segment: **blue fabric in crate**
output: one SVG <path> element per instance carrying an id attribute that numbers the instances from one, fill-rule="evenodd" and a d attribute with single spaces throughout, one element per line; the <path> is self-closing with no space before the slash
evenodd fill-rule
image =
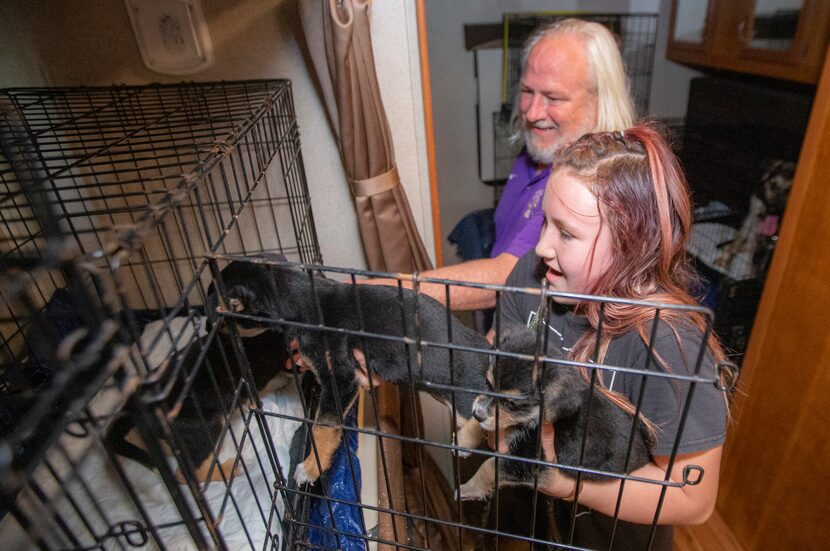
<path id="1" fill-rule="evenodd" d="M 321 498 L 314 498 L 308 522 L 316 528 L 309 528 L 309 542 L 317 548 L 365 551 L 366 547 L 364 536 L 366 532 L 361 509 L 356 506 Z M 358 432 L 344 429 L 344 437 L 334 456 L 331 467 L 323 476 L 326 493 L 333 499 L 351 502 L 360 502 L 361 474 L 360 465 L 357 457 L 358 441 Z M 343 423 L 348 427 L 356 427 L 356 406 L 346 416 Z M 334 514 L 334 533 L 331 519 L 330 512 Z M 354 533 L 355 537 L 347 536 Z"/>

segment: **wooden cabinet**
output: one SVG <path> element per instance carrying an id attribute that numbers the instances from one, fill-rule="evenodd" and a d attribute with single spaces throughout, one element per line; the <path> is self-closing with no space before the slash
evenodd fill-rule
<path id="1" fill-rule="evenodd" d="M 830 36 L 830 3 L 826 0 L 708 0 L 672 0 L 667 58 L 684 64 L 721 69 L 807 83 L 817 83 Z"/>

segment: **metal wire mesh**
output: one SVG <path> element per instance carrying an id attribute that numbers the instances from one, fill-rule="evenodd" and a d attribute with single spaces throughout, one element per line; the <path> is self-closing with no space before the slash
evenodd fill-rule
<path id="1" fill-rule="evenodd" d="M 200 256 L 207 251 L 236 252 L 278 250 L 297 260 L 320 261 L 309 203 L 289 85 L 283 81 L 132 87 L 55 89 L 13 89 L 5 92 L 6 100 L 17 108 L 28 129 L 27 139 L 33 140 L 32 168 L 46 184 L 42 201 L 52 208 L 59 233 L 74 240 L 82 254 L 109 254 L 141 248 L 141 254 L 126 257 L 126 269 L 133 273 L 132 282 L 121 276 L 127 296 L 135 296 L 132 308 L 170 306 L 180 299 L 180 292 L 198 268 Z M 0 208 L 0 248 L 5 256 L 37 254 L 44 249 L 44 232 L 33 215 L 13 171 L 3 169 Z M 140 273 L 144 264 L 152 266 L 152 277 Z M 255 216 L 237 217 L 247 205 Z M 12 141 L 9 148 L 20 148 L 20 143 Z M 270 163 L 278 155 L 279 163 Z"/>
<path id="2" fill-rule="evenodd" d="M 795 170 L 795 162 L 767 157 L 761 148 L 752 143 L 752 137 L 741 138 L 740 143 L 750 145 L 736 149 L 732 137 L 725 139 L 711 129 L 692 125 L 685 128 L 681 158 L 688 173 L 696 204 L 694 225 L 687 248 L 706 284 L 706 302 L 717 314 L 716 330 L 735 357 L 740 359 L 746 348 L 767 272 L 778 238 L 778 232 Z"/>
<path id="3" fill-rule="evenodd" d="M 336 417 L 321 418 L 317 404 L 304 402 L 301 416 L 284 416 L 305 426 L 303 456 L 313 463 L 324 464 L 327 442 L 316 430 L 322 427 L 356 435 L 382 449 L 379 442 L 385 439 L 397 440 L 404 447 L 405 489 L 404 502 L 392 502 L 391 507 L 379 507 L 375 496 L 345 499 L 325 476 L 314 486 L 298 486 L 294 481 L 296 464 L 276 488 L 286 496 L 286 502 L 303 503 L 304 498 L 322 498 L 327 507 L 352 506 L 364 516 L 369 515 L 403 518 L 407 531 L 391 540 L 381 537 L 364 521 L 366 531 L 353 532 L 337 514 L 330 514 L 328 524 L 321 526 L 309 523 L 298 508 L 285 522 L 296 548 L 362 549 L 366 545 L 389 545 L 407 549 L 445 549 L 492 548 L 512 544 L 569 549 L 591 549 L 573 543 L 573 534 L 558 532 L 552 524 L 534 520 L 545 516 L 546 500 L 534 491 L 523 496 L 524 502 L 501 497 L 506 488 L 499 488 L 497 477 L 495 493 L 482 506 L 451 498 L 484 460 L 516 461 L 515 455 L 497 453 L 484 446 L 472 449 L 458 443 L 460 430 L 455 428 L 443 440 L 426 434 L 428 427 L 413 405 L 411 416 L 415 426 L 414 435 L 381 433 L 371 421 L 355 426 L 346 421 L 348 391 L 338 388 L 345 380 L 336 375 L 337 365 L 305 377 L 317 381 L 320 387 L 334 387 L 335 398 L 342 391 Z M 404 291 L 400 286 L 389 293 L 399 293 L 398 312 L 377 313 L 356 281 L 360 278 L 387 274 L 311 265 L 292 265 L 309 284 L 283 300 L 310 305 L 303 312 L 287 316 L 224 312 L 229 325 L 254 322 L 286 331 L 296 330 L 323 335 L 326 355 L 334 363 L 341 348 L 340 339 L 349 339 L 364 351 L 371 350 L 372 342 L 398 342 L 407 374 L 400 384 L 408 387 L 413 396 L 420 390 L 444 395 L 450 419 L 457 419 L 456 403 L 462 396 L 479 393 L 504 398 L 516 395 L 497 390 L 475 390 L 452 378 L 453 368 L 449 367 L 450 383 L 424 380 L 429 349 L 447 350 L 451 367 L 465 351 L 477 354 L 486 365 L 494 356 L 496 364 L 510 358 L 533 358 L 515 351 L 486 348 L 470 348 L 454 330 L 456 320 L 446 311 L 444 339 L 429 339 L 422 318 L 425 298 L 416 298 L 415 311 L 405 308 Z M 677 386 L 677 412 L 684 420 L 696 387 L 720 383 L 719 374 L 711 366 L 691 372 L 667 372 L 654 367 L 640 369 L 598 362 L 580 363 L 541 353 L 536 358 L 539 373 L 556 365 L 570 369 L 587 368 L 591 373 L 591 386 L 626 372 L 642 379 L 642 388 L 667 382 Z M 669 312 L 681 310 L 701 312 L 707 315 L 711 329 L 711 318 L 705 309 L 593 297 L 584 298 L 607 305 L 636 304 L 650 308 L 654 324 Z M 589 467 L 550 463 L 541 458 L 539 441 L 533 441 L 531 454 L 517 459 L 524 464 L 541 467 L 555 466 L 570 469 L 573 475 L 598 474 Z M 220 269 L 230 261 L 236 264 L 287 268 L 262 257 L 216 256 L 216 277 L 223 279 Z M 370 330 L 372 317 L 400 318 L 402 324 L 411 328 L 405 336 Z M 550 291 L 468 284 L 474 287 L 494 289 L 501 304 L 505 296 L 527 294 L 540 302 L 540 295 L 555 296 Z M 338 296 L 351 306 L 352 315 L 345 320 L 320 277 L 337 279 Z M 700 471 L 690 470 L 681 481 L 655 480 L 648 481 L 666 489 L 695 483 Z M 381 415 L 373 388 L 368 388 L 363 399 L 369 420 Z M 517 507 L 517 514 L 533 521 L 519 526 L 499 521 L 500 512 Z M 380 457 L 379 491 L 390 486 L 387 459 Z M 367 373 L 382 373 L 384 359 L 366 354 Z M 536 325 L 541 351 L 548 345 L 549 332 L 541 329 L 552 323 Z M 309 534 L 314 530 L 329 534 L 331 544 L 326 546 Z M 495 325 L 495 343 L 501 342 L 505 329 L 497 314 Z M 459 283 L 444 280 L 415 278 L 414 289 L 423 281 L 453 286 Z M 347 479 L 357 480 L 357 463 L 347 463 Z M 435 477 L 435 456 L 450 472 Z M 333 397 L 318 389 L 312 393 L 323 401 Z M 702 358 L 702 350 L 689 350 L 689 358 Z M 528 485 L 536 489 L 539 479 L 529 478 Z M 630 480 L 626 475 L 617 473 L 609 476 Z M 661 509 L 658 505 L 653 519 L 656 524 Z M 672 454 L 672 462 L 679 443 L 679 436 Z M 510 409 L 499 409 L 502 414 L 507 416 Z M 541 385 L 536 390 L 544 401 Z M 441 496 L 447 501 L 440 507 Z M 638 412 L 641 404 L 634 400 Z"/>
<path id="4" fill-rule="evenodd" d="M 280 429 L 258 423 L 249 406 L 280 409 L 255 394 L 268 381 L 250 375 L 248 357 L 262 352 L 237 347 L 204 320 L 202 306 L 210 280 L 204 254 L 276 251 L 298 261 L 321 262 L 307 188 L 289 81 L 249 81 L 197 84 L 3 90 L 0 168 L 0 445 L 0 502 L 3 518 L 0 535 L 5 545 L 49 549 L 222 547 L 277 545 L 282 506 L 269 490 L 276 477 L 274 448 L 267 440 Z M 258 518 L 246 517 L 246 501 L 255 501 Z"/>
<path id="5" fill-rule="evenodd" d="M 445 309 L 415 292 L 386 286 L 384 303 L 367 302 L 371 287 L 355 285 L 360 276 L 397 276 L 321 266 L 305 186 L 287 82 L 262 82 L 98 90 L 8 92 L 16 103 L 3 142 L 3 226 L 0 291 L 4 300 L 1 395 L 5 415 L 0 444 L 0 504 L 11 513 L 0 523 L 3 543 L 21 537 L 43 549 L 217 548 L 222 549 L 364 548 L 382 544 L 407 549 L 497 548 L 507 542 L 571 549 L 590 549 L 574 542 L 574 524 L 560 529 L 545 519 L 549 502 L 536 491 L 545 468 L 554 466 L 581 478 L 600 474 L 580 462 L 552 464 L 542 459 L 538 435 L 526 453 L 510 456 L 463 444 L 456 423 L 462 402 L 482 395 L 508 400 L 516 396 L 474 377 L 457 378 L 455 366 L 463 360 L 484 367 L 509 360 L 533 362 L 532 381 L 553 368 L 586 369 L 595 389 L 602 377 L 633 376 L 645 386 L 677 385 L 679 431 L 670 455 L 674 459 L 693 395 L 721 380 L 719 371 L 699 360 L 689 372 L 572 361 L 548 353 L 548 290 L 467 284 L 493 290 L 500 305 L 509 295 L 526 295 L 539 304 L 536 348 L 530 353 L 491 348 L 480 334 L 464 342 L 461 324 Z M 450 428 L 437 436 L 413 400 L 405 405 L 413 431 L 402 434 L 383 433 L 372 420 L 383 415 L 370 383 L 363 397 L 363 421 L 349 421 L 356 381 L 351 362 L 319 368 L 352 344 L 364 351 L 369 382 L 374 372 L 389 376 L 373 347 L 385 342 L 396 354 L 397 383 L 425 401 L 418 391 L 441 395 L 449 406 L 438 416 Z M 235 308 L 226 269 L 233 262 L 244 271 L 262 267 L 275 278 L 258 292 L 281 285 L 275 274 L 288 268 L 303 284 L 257 313 Z M 350 495 L 336 490 L 324 467 L 335 435 L 356 436 L 381 468 L 374 494 L 366 489 L 374 475 L 365 456 L 349 456 L 340 471 Z M 497 472 L 493 496 L 477 506 L 454 498 L 482 462 L 493 459 Z M 314 374 L 285 369 L 294 336 L 322 341 Z M 500 463 L 529 469 L 529 497 L 517 504 L 499 484 Z M 133 108 L 115 131 L 98 123 L 115 119 L 103 97 L 142 96 L 152 97 L 144 112 Z M 403 496 L 393 496 L 383 440 L 397 441 L 403 449 Z M 706 309 L 639 303 L 651 309 L 654 325 L 671 310 L 695 311 L 712 320 Z M 648 480 L 662 490 L 694 484 L 700 470 L 689 469 L 680 480 Z M 316 484 L 297 484 L 298 464 L 325 472 Z M 344 527 L 343 505 L 358 513 L 359 530 Z M 68 112 L 64 102 L 76 96 L 96 107 Z M 501 344 L 507 330 L 497 309 L 494 341 Z M 289 264 L 261 252 L 278 252 L 310 264 Z M 529 521 L 519 527 L 501 518 L 512 510 Z M 65 97 L 48 116 L 38 106 Z M 22 372 L 24 394 L 8 392 Z M 536 385 L 527 396 L 544 400 L 544 385 Z M 374 527 L 392 518 L 392 537 Z M 608 306 L 629 301 L 582 297 Z M 655 534 L 660 504 L 647 531 Z M 314 514 L 315 507 L 329 513 L 323 523 Z M 383 492 L 390 496 L 389 507 L 378 506 Z M 636 422 L 632 421 L 627 444 L 631 450 Z M 153 122 L 126 130 L 137 118 Z M 365 487 L 358 487 L 358 470 L 363 467 Z M 509 409 L 496 407 L 495 424 Z M 702 358 L 701 350 L 687 350 L 689 357 Z M 389 326 L 378 326 L 379 319 L 397 320 Z M 295 305 L 289 316 L 278 305 Z M 21 417 L 9 405 L 30 411 Z M 59 307 L 55 295 L 69 295 Z M 639 413 L 642 398 L 631 401 Z M 609 478 L 631 480 L 617 472 Z"/>

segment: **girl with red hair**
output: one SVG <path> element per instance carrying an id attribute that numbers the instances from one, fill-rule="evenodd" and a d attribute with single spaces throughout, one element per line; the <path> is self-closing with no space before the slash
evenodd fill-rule
<path id="1" fill-rule="evenodd" d="M 657 483 L 608 477 L 608 481 L 583 481 L 577 489 L 574 472 L 566 476 L 554 468 L 540 489 L 556 499 L 556 520 L 564 542 L 568 542 L 572 523 L 575 529 L 573 544 L 593 548 L 608 548 L 613 537 L 615 549 L 644 549 L 650 540 L 654 549 L 672 549 L 672 525 L 703 523 L 714 511 L 727 414 L 726 397 L 712 383 L 692 382 L 687 377 L 693 375 L 715 379 L 716 364 L 725 358 L 718 342 L 706 328 L 706 321 L 691 292 L 696 278 L 684 247 L 693 220 L 688 188 L 679 164 L 658 131 L 643 124 L 625 131 L 589 134 L 558 151 L 543 199 L 545 221 L 537 247 L 519 260 L 506 285 L 525 288 L 547 281 L 549 289 L 558 292 L 543 309 L 532 295 L 504 293 L 500 305 L 501 323 L 536 327 L 543 311 L 547 342 L 571 360 L 600 368 L 582 367 L 586 376 L 596 370 L 597 386 L 623 408 L 635 411 L 654 428 L 656 440 L 651 462 L 630 475 Z M 554 428 L 546 425 L 541 439 L 546 460 L 555 462 Z M 646 376 L 646 371 L 669 373 L 687 378 Z M 658 506 L 660 513 L 651 533 Z M 608 365 L 626 369 L 604 369 Z"/>

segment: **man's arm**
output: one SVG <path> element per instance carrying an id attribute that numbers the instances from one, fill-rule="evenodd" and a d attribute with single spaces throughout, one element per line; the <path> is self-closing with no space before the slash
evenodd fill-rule
<path id="1" fill-rule="evenodd" d="M 502 253 L 496 257 L 488 259 L 478 259 L 427 271 L 420 273 L 420 276 L 477 283 L 498 284 L 504 284 L 508 276 L 519 259 L 510 253 Z M 494 307 L 496 300 L 494 291 L 451 285 L 450 290 L 450 306 L 452 310 L 474 310 Z M 444 304 L 446 303 L 446 294 L 445 285 L 419 282 L 419 291 Z M 397 286 L 397 280 L 391 279 L 371 279 L 358 282 L 364 284 L 387 285 Z M 413 285 L 411 281 L 402 281 L 403 286 L 411 289 Z"/>

